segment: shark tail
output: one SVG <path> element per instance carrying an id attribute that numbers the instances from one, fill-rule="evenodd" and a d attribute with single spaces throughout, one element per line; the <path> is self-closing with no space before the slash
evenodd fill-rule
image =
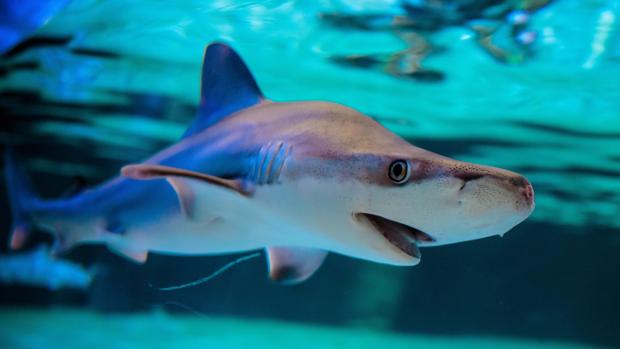
<path id="1" fill-rule="evenodd" d="M 12 225 L 9 243 L 11 249 L 19 249 L 25 244 L 32 227 L 32 219 L 30 209 L 39 198 L 34 194 L 28 177 L 23 166 L 19 162 L 11 146 L 7 146 L 5 152 L 5 176 L 7 189 L 12 215 Z"/>

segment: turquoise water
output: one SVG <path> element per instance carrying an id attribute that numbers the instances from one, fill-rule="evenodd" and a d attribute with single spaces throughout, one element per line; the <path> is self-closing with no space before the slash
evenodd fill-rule
<path id="1" fill-rule="evenodd" d="M 337 328 L 313 325 L 303 325 L 264 320 L 249 320 L 213 316 L 200 318 L 184 316 L 169 316 L 163 313 L 120 315 L 86 313 L 69 308 L 52 310 L 41 314 L 31 310 L 14 310 L 0 313 L 3 323 L 11 323 L 11 326 L 0 329 L 0 338 L 12 348 L 44 347 L 49 348 L 67 348 L 67 337 L 71 338 L 71 346 L 138 348 L 167 348 L 171 346 L 190 348 L 271 348 L 275 347 L 280 348 L 374 348 L 378 346 L 440 348 L 497 348 L 510 349 L 534 347 L 548 349 L 579 349 L 587 346 L 560 342 L 497 338 L 481 338 L 465 336 L 446 338 L 430 336 L 407 336 L 373 330 Z M 26 332 L 19 335 L 11 331 L 22 326 L 28 328 Z M 89 329 L 75 331 L 87 324 Z M 50 326 L 50 322 L 58 321 L 58 325 Z M 122 335 L 109 335 L 115 333 L 122 333 Z"/>
<path id="2" fill-rule="evenodd" d="M 394 77 L 381 68 L 363 68 L 334 64 L 333 56 L 392 54 L 408 47 L 391 29 L 364 30 L 332 27 L 322 19 L 320 13 L 374 13 L 403 15 L 397 1 L 128 1 L 74 0 L 65 4 L 20 39 L 55 38 L 55 43 L 27 45 L 5 52 L 0 61 L 0 108 L 3 112 L 0 140 L 23 149 L 31 175 L 43 194 L 54 197 L 63 193 L 77 175 L 93 185 L 117 174 L 120 166 L 142 159 L 177 140 L 193 118 L 199 99 L 199 75 L 204 46 L 213 41 L 223 41 L 234 47 L 246 61 L 266 96 L 274 101 L 329 100 L 358 109 L 416 145 L 462 160 L 506 168 L 526 175 L 536 190 L 536 209 L 530 218 L 507 236 L 424 251 L 424 263 L 413 269 L 401 269 L 331 256 L 324 270 L 306 285 L 289 288 L 267 284 L 262 260 L 230 271 L 217 282 L 170 296 L 154 295 L 148 284 L 176 284 L 204 276 L 228 260 L 223 257 L 204 258 L 156 257 L 143 267 L 130 266 L 101 250 L 85 248 L 67 256 L 80 263 L 105 265 L 108 273 L 93 289 L 59 297 L 28 291 L 18 298 L 12 288 L 3 304 L 12 306 L 66 304 L 79 310 L 1 310 L 1 316 L 12 325 L 4 327 L 0 339 L 16 347 L 55 346 L 73 330 L 42 324 L 42 317 L 92 324 L 92 337 L 81 332 L 79 344 L 134 347 L 157 345 L 149 334 L 169 326 L 186 348 L 228 343 L 228 347 L 290 347 L 308 337 L 321 338 L 315 347 L 415 346 L 526 347 L 618 346 L 620 342 L 614 316 L 619 309 L 620 219 L 620 2 L 613 0 L 557 0 L 531 13 L 528 28 L 538 33 L 529 55 L 518 63 L 501 62 L 478 44 L 470 24 L 460 23 L 422 32 L 435 51 L 424 58 L 422 67 L 443 73 L 441 82 Z M 174 317 L 185 308 L 169 307 L 170 317 L 155 313 L 117 315 L 112 321 L 91 310 L 150 311 L 156 303 L 177 301 L 210 317 Z M 497 46 L 516 52 L 503 16 L 491 24 L 501 27 L 492 38 Z M 109 333 L 136 326 L 139 333 L 131 341 Z M 216 338 L 199 330 L 212 326 L 223 329 Z M 256 331 L 275 331 L 264 341 Z M 3 222 L 8 222 L 8 208 L 3 200 Z M 29 335 L 19 333 L 17 327 L 31 327 Z"/>

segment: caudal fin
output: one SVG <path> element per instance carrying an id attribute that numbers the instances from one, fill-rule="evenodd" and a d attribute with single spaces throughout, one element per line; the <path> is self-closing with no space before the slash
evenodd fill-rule
<path id="1" fill-rule="evenodd" d="M 23 167 L 18 161 L 11 147 L 7 146 L 5 153 L 5 176 L 10 205 L 12 213 L 12 225 L 9 244 L 12 249 L 19 249 L 25 244 L 31 228 L 31 218 L 29 210 L 35 200 L 37 199 L 33 192 L 27 175 Z"/>

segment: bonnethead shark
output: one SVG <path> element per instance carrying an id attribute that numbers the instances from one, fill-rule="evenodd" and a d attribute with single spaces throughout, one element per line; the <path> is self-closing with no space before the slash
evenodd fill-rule
<path id="1" fill-rule="evenodd" d="M 275 103 L 263 95 L 251 73 L 238 54 L 226 44 L 214 43 L 207 46 L 202 67 L 201 101 L 196 118 L 179 141 L 143 162 L 123 167 L 118 177 L 69 198 L 50 200 L 37 197 L 31 189 L 24 170 L 11 150 L 6 151 L 6 176 L 14 220 L 10 244 L 14 249 L 22 245 L 32 227 L 37 226 L 55 233 L 57 250 L 85 243 L 104 243 L 112 250 L 135 261 L 144 262 L 149 252 L 179 255 L 225 254 L 266 248 L 270 279 L 284 283 L 296 283 L 307 279 L 319 268 L 329 251 L 356 258 L 398 266 L 411 266 L 419 263 L 421 256 L 418 247 L 437 246 L 503 234 L 528 217 L 534 208 L 534 191 L 524 176 L 502 169 L 457 161 L 414 146 L 370 118 L 346 106 L 322 101 Z"/>

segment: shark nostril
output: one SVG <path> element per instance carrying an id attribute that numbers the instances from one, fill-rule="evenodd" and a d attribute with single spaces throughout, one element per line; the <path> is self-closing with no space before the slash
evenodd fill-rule
<path id="1" fill-rule="evenodd" d="M 459 173 L 455 174 L 455 177 L 463 181 L 459 189 L 459 191 L 463 191 L 466 187 L 468 182 L 476 180 L 481 178 L 485 176 L 484 175 L 477 173 Z"/>
<path id="2" fill-rule="evenodd" d="M 458 173 L 454 176 L 466 182 L 478 179 L 484 176 L 483 174 L 479 173 Z"/>

